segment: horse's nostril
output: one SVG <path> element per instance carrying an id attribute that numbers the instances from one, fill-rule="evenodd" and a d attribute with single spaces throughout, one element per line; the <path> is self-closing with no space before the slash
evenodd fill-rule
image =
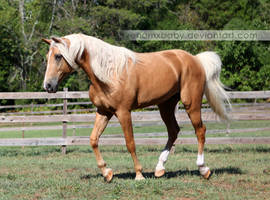
<path id="1" fill-rule="evenodd" d="M 56 92 L 57 90 L 57 80 L 52 79 L 44 83 L 44 88 L 47 92 L 52 93 Z"/>
<path id="2" fill-rule="evenodd" d="M 50 89 L 51 88 L 51 84 L 49 83 L 46 84 L 46 89 Z"/>
<path id="3" fill-rule="evenodd" d="M 52 89 L 52 85 L 50 83 L 46 83 L 45 88 L 46 91 L 50 92 Z"/>

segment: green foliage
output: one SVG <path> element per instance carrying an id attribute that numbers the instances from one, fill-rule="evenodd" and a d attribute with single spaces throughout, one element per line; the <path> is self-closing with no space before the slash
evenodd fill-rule
<path id="1" fill-rule="evenodd" d="M 218 51 L 222 58 L 223 63 L 222 76 L 223 82 L 229 87 L 233 89 L 242 90 L 266 90 L 270 88 L 270 77 L 268 76 L 270 72 L 269 64 L 270 64 L 269 56 L 269 52 L 266 46 L 261 43 L 257 42 L 246 42 L 233 41 L 229 42 L 222 42 L 218 44 Z"/>
<path id="2" fill-rule="evenodd" d="M 209 0 L 192 1 L 185 0 L 181 1 L 159 0 L 112 0 L 90 1 L 61 1 L 47 0 L 40 0 L 24 1 L 23 10 L 24 15 L 22 19 L 19 7 L 21 1 L 5 0 L 0 0 L 0 91 L 41 91 L 43 78 L 46 67 L 46 54 L 49 46 L 41 42 L 41 38 L 53 35 L 61 36 L 73 33 L 82 33 L 95 36 L 113 44 L 125 46 L 137 52 L 148 52 L 169 49 L 183 49 L 194 54 L 207 50 L 215 50 L 221 55 L 223 63 L 222 80 L 227 86 L 234 90 L 270 90 L 270 69 L 269 42 L 257 42 L 221 41 L 217 42 L 201 41 L 126 41 L 121 38 L 121 31 L 130 29 L 139 30 L 198 30 L 203 29 L 232 30 L 246 30 L 251 29 L 266 30 L 270 29 L 270 2 L 266 0 L 239 0 L 235 1 Z M 59 88 L 67 87 L 71 90 L 87 90 L 90 82 L 83 72 L 78 72 L 68 77 Z"/>
<path id="3" fill-rule="evenodd" d="M 205 29 L 223 29 L 226 24 L 234 18 L 238 18 L 242 19 L 245 23 L 251 23 L 255 19 L 259 17 L 260 12 L 260 8 L 263 7 L 262 3 L 258 0 L 236 0 L 238 1 L 230 0 L 226 1 L 216 0 L 203 0 L 199 1 L 193 1 L 192 5 L 196 10 L 201 18 L 205 23 Z M 237 28 L 242 30 L 242 24 Z"/>

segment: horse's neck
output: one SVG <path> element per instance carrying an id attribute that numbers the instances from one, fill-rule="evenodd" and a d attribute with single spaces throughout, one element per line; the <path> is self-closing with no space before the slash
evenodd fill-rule
<path id="1" fill-rule="evenodd" d="M 102 90 L 102 88 L 106 88 L 108 86 L 104 86 L 107 84 L 105 84 L 98 79 L 94 73 L 91 67 L 90 60 L 90 56 L 87 51 L 85 51 L 82 56 L 80 62 L 79 60 L 80 66 L 84 71 L 87 75 L 90 80 L 92 85 L 96 88 L 100 90 Z"/>

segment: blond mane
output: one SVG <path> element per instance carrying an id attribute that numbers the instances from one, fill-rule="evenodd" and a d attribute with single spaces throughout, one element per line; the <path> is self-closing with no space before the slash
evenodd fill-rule
<path id="1" fill-rule="evenodd" d="M 112 81 L 112 76 L 119 77 L 123 70 L 128 68 L 128 62 L 130 58 L 134 63 L 136 59 L 134 52 L 126 48 L 112 45 L 94 37 L 88 36 L 81 34 L 73 34 L 63 37 L 70 41 L 70 45 L 69 48 L 65 41 L 61 39 L 60 43 L 56 42 L 52 42 L 51 46 L 56 46 L 59 50 L 62 55 L 72 68 L 76 70 L 80 67 L 75 63 L 76 59 L 80 59 L 82 54 L 85 48 L 89 52 L 90 56 L 90 65 L 96 77 L 103 82 L 107 83 Z"/>

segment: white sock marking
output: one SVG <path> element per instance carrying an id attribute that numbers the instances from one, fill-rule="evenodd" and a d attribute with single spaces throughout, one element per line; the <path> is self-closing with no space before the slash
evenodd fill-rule
<path id="1" fill-rule="evenodd" d="M 197 157 L 197 161 L 196 162 L 197 166 L 203 166 L 204 164 L 204 154 L 198 154 Z"/>
<path id="2" fill-rule="evenodd" d="M 164 149 L 160 155 L 158 163 L 156 167 L 156 170 L 161 170 L 165 169 L 164 164 L 167 160 L 168 159 L 169 151 L 170 150 L 165 149 L 165 151 Z"/>
<path id="3" fill-rule="evenodd" d="M 208 167 L 204 166 L 200 167 L 199 168 L 200 174 L 204 176 L 210 169 Z"/>

